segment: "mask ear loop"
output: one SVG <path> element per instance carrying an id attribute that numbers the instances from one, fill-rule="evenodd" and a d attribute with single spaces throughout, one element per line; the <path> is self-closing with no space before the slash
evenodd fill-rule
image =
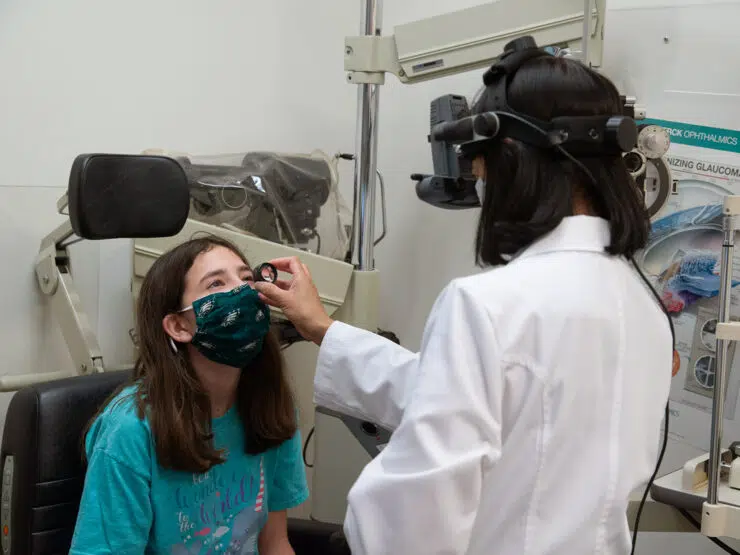
<path id="1" fill-rule="evenodd" d="M 173 353 L 177 355 L 179 351 L 176 344 L 172 338 L 168 333 L 168 341 Z M 178 313 L 182 313 L 192 309 L 192 306 L 190 306 L 179 310 Z"/>

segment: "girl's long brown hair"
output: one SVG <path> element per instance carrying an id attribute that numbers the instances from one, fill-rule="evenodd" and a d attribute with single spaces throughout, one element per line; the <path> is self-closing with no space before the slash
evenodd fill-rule
<path id="1" fill-rule="evenodd" d="M 164 316 L 180 310 L 185 287 L 185 277 L 198 255 L 218 246 L 228 248 L 248 264 L 243 254 L 231 243 L 219 237 L 209 236 L 190 240 L 172 249 L 158 258 L 145 276 L 138 298 L 136 318 L 139 354 L 134 369 L 133 381 L 136 386 L 135 400 L 139 418 L 148 418 L 155 443 L 158 462 L 162 467 L 174 470 L 201 473 L 224 461 L 223 454 L 213 446 L 211 424 L 212 418 L 210 401 L 195 373 L 184 348 L 174 352 L 162 324 Z M 295 403 L 285 373 L 284 363 L 276 336 L 270 331 L 260 355 L 242 371 L 238 386 L 237 407 L 244 427 L 247 453 L 258 454 L 278 445 L 292 437 L 297 429 Z"/>

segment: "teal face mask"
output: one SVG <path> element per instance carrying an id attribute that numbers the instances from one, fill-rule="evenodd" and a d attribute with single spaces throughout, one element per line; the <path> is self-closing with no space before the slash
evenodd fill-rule
<path id="1" fill-rule="evenodd" d="M 182 311 L 193 310 L 196 321 L 196 330 L 191 343 L 198 351 L 211 361 L 242 369 L 256 358 L 262 349 L 265 337 L 270 329 L 270 312 L 268 307 L 260 300 L 256 291 L 245 284 L 230 291 L 212 294 L 197 300 L 189 307 Z"/>

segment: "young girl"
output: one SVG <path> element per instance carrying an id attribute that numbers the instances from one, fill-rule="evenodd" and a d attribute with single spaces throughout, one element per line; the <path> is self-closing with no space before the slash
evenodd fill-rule
<path id="1" fill-rule="evenodd" d="M 161 256 L 152 266 L 142 284 L 137 311 L 139 354 L 132 383 L 113 396 L 91 423 L 85 442 L 88 470 L 70 555 L 163 555 L 228 554 L 293 555 L 288 539 L 286 510 L 304 502 L 308 496 L 295 408 L 286 377 L 277 339 L 269 332 L 270 313 L 252 288 L 252 269 L 236 247 L 218 237 L 192 239 Z"/>

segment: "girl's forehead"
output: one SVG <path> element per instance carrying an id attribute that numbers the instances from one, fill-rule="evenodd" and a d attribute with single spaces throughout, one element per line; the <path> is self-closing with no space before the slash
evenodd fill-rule
<path id="1" fill-rule="evenodd" d="M 198 276 L 204 275 L 215 270 L 222 270 L 227 271 L 243 267 L 245 263 L 239 256 L 230 249 L 222 246 L 216 246 L 206 251 L 199 254 L 194 261 L 189 274 L 197 279 Z"/>

